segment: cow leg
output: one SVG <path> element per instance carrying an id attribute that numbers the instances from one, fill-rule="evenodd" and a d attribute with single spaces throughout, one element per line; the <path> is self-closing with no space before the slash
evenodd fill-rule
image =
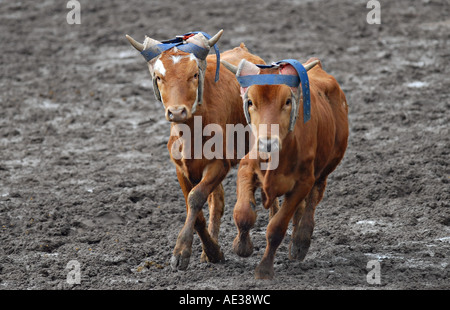
<path id="1" fill-rule="evenodd" d="M 279 203 L 277 198 L 273 200 L 272 204 L 268 207 L 269 209 L 269 220 L 274 216 L 279 209 Z M 263 207 L 267 205 L 267 197 L 264 191 L 262 190 L 261 191 L 261 195 Z"/>
<path id="2" fill-rule="evenodd" d="M 219 184 L 208 197 L 209 215 L 209 220 L 208 231 L 213 240 L 218 241 L 219 229 L 220 231 L 221 218 L 224 212 L 224 190 L 222 184 Z M 201 261 L 204 262 L 208 261 L 208 258 L 204 250 L 201 257 Z"/>
<path id="3" fill-rule="evenodd" d="M 269 220 L 273 218 L 274 215 L 278 212 L 279 208 L 279 203 L 278 199 L 275 199 L 271 206 L 270 205 L 269 214 Z"/>
<path id="4" fill-rule="evenodd" d="M 179 268 L 180 269 L 186 269 L 189 262 L 189 259 L 191 255 L 191 245 L 186 246 L 186 241 L 180 239 L 180 236 L 178 236 L 177 243 L 173 254 L 175 257 L 175 253 L 181 253 L 181 257 L 175 262 L 173 256 L 171 262 L 173 269 Z M 187 212 L 189 212 L 188 196 L 191 191 L 193 186 L 189 180 L 185 176 L 181 170 L 177 168 L 177 176 L 179 183 L 184 195 L 186 204 Z M 200 229 L 204 224 L 205 220 L 202 213 L 196 219 L 195 227 Z M 177 263 L 177 265 L 173 266 L 174 263 Z"/>
<path id="5" fill-rule="evenodd" d="M 249 164 L 242 160 L 238 171 L 237 184 L 237 201 L 234 208 L 233 213 L 234 220 L 238 230 L 238 233 L 233 243 L 233 251 L 238 255 L 242 257 L 247 257 L 251 255 L 253 251 L 253 244 L 250 235 L 250 229 L 254 226 L 257 217 L 256 210 L 256 203 L 254 195 L 256 188 L 256 176 L 253 170 Z"/>
<path id="6" fill-rule="evenodd" d="M 294 234 L 303 215 L 306 205 L 306 200 L 303 200 L 297 207 L 296 211 L 292 220 L 293 227 L 294 229 L 293 234 Z"/>
<path id="7" fill-rule="evenodd" d="M 178 236 L 176 244 L 171 261 L 171 265 L 173 269 L 178 269 L 183 270 L 187 268 L 190 260 L 194 229 L 196 230 L 202 242 L 203 248 L 209 261 L 214 263 L 225 260 L 217 242 L 212 239 L 206 228 L 206 222 L 203 215 L 202 208 L 207 200 L 207 198 L 222 181 L 231 167 L 223 161 L 217 160 L 207 166 L 202 179 L 199 184 L 194 187 L 189 193 L 187 197 L 188 213 L 184 226 Z"/>
<path id="8" fill-rule="evenodd" d="M 314 220 L 314 215 L 316 207 L 321 200 L 322 200 L 326 185 L 326 180 L 316 183 L 309 194 L 306 200 L 306 204 L 304 212 L 301 218 L 300 222 L 294 230 L 292 239 L 290 247 L 289 256 L 292 259 L 296 259 L 302 261 L 305 257 L 309 249 L 314 228 L 315 223 Z"/>
<path id="9" fill-rule="evenodd" d="M 294 259 L 291 255 L 291 253 L 292 241 L 296 233 L 298 228 L 299 228 L 299 224 L 302 217 L 303 216 L 306 205 L 306 200 L 304 200 L 298 205 L 292 220 L 293 231 L 292 234 L 292 239 L 289 246 L 289 257 L 290 259 Z"/>
<path id="10" fill-rule="evenodd" d="M 202 242 L 203 251 L 202 254 L 202 261 L 207 261 L 215 263 L 224 261 L 224 256 L 218 244 L 218 237 L 220 225 L 220 221 L 224 211 L 224 191 L 221 183 L 226 176 L 230 168 L 230 163 L 218 160 L 208 166 L 204 173 L 202 180 L 190 193 L 189 204 L 195 210 L 200 209 L 199 214 L 203 216 L 201 209 L 205 202 L 204 197 L 208 197 L 209 201 L 213 203 L 210 207 L 210 220 L 208 231 L 205 224 L 203 224 L 200 230 L 196 221 L 195 227 Z"/>
<path id="11" fill-rule="evenodd" d="M 258 279 L 272 279 L 274 274 L 273 264 L 276 251 L 284 237 L 290 221 L 297 209 L 297 207 L 300 203 L 307 195 L 313 185 L 313 178 L 310 178 L 298 184 L 289 194 L 285 196 L 285 199 L 281 207 L 269 222 L 266 234 L 267 246 L 263 257 L 260 263 L 255 270 L 255 277 Z"/>

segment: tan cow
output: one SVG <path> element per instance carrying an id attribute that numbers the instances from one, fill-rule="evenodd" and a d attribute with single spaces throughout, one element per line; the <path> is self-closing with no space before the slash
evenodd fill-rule
<path id="1" fill-rule="evenodd" d="M 311 119 L 306 122 L 299 120 L 292 124 L 298 115 L 303 115 L 303 103 L 300 89 L 282 84 L 272 85 L 252 85 L 241 90 L 251 123 L 254 128 L 259 155 L 271 155 L 271 160 L 277 156 L 278 166 L 274 169 L 261 169 L 262 156 L 251 160 L 248 155 L 241 160 L 238 171 L 237 192 L 237 200 L 234 211 L 234 220 L 239 232 L 233 243 L 233 249 L 239 256 L 248 256 L 254 251 L 249 232 L 256 220 L 254 192 L 258 188 L 262 189 L 263 203 L 265 208 L 272 207 L 279 197 L 284 196 L 283 204 L 270 220 L 267 229 L 267 246 L 263 257 L 255 272 L 256 278 L 267 279 L 273 278 L 274 273 L 273 264 L 276 251 L 284 237 L 291 218 L 293 223 L 293 230 L 289 253 L 291 259 L 303 260 L 309 248 L 314 227 L 314 218 L 315 208 L 322 198 L 325 190 L 328 175 L 335 169 L 342 159 L 346 150 L 349 131 L 348 126 L 348 108 L 346 98 L 335 78 L 325 72 L 318 59 L 310 59 L 305 66 L 309 80 L 311 103 Z M 275 74 L 296 75 L 297 73 L 290 64 L 281 64 L 273 68 L 260 68 L 243 59 L 238 68 L 223 62 L 238 77 L 265 74 Z M 271 130 L 259 131 L 260 125 L 278 125 L 278 132 L 275 136 Z"/>
<path id="2" fill-rule="evenodd" d="M 203 145 L 208 140 L 204 137 L 195 137 L 196 132 L 194 118 L 201 117 L 202 130 L 209 124 L 214 124 L 225 130 L 226 124 L 245 124 L 239 87 L 234 75 L 220 67 L 220 79 L 216 81 L 217 59 L 215 55 L 206 56 L 207 52 L 216 44 L 222 34 L 222 30 L 209 40 L 203 33 L 184 36 L 180 45 L 163 50 L 167 45 L 147 37 L 143 44 L 127 36 L 131 44 L 145 56 L 151 52 L 164 50 L 153 59 L 147 58 L 149 70 L 153 80 L 155 95 L 164 105 L 166 119 L 171 122 L 171 136 L 168 143 L 169 152 L 176 169 L 178 180 L 185 198 L 187 213 L 186 221 L 178 236 L 171 261 L 172 269 L 187 269 L 191 255 L 194 229 L 198 234 L 203 245 L 202 261 L 219 262 L 225 259 L 218 243 L 220 222 L 224 209 L 224 192 L 222 182 L 232 166 L 239 162 L 239 158 L 227 159 L 225 155 L 226 149 L 226 137 L 224 137 L 223 157 L 206 159 L 202 154 L 196 158 L 193 147 L 191 152 L 184 151 L 181 158 L 177 156 L 178 147 L 174 147 L 176 142 L 181 140 L 177 128 L 186 125 L 190 130 L 190 136 L 183 132 L 183 141 L 191 143 L 197 138 Z M 242 44 L 238 47 L 220 54 L 220 58 L 237 65 L 243 58 L 255 63 L 264 63 L 262 59 L 249 53 L 246 47 Z M 202 209 L 204 202 L 208 202 L 210 213 L 208 231 Z M 189 45 L 194 52 L 186 52 L 185 45 Z"/>

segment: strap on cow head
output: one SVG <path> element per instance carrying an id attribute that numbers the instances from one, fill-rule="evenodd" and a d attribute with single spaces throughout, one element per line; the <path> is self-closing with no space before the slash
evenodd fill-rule
<path id="1" fill-rule="evenodd" d="M 220 53 L 217 44 L 216 44 L 223 32 L 221 29 L 213 38 L 209 34 L 200 31 L 187 33 L 181 36 L 177 36 L 173 39 L 160 42 L 147 37 L 143 45 L 139 43 L 127 35 L 127 38 L 133 46 L 141 52 L 141 54 L 147 62 L 154 62 L 161 53 L 175 47 L 181 51 L 194 54 L 198 60 L 199 74 L 199 81 L 196 101 L 195 102 L 192 108 L 192 113 L 194 113 L 198 104 L 202 104 L 204 83 L 204 79 L 206 68 L 206 58 L 209 53 L 211 47 L 214 47 L 217 59 L 216 66 L 215 82 L 219 81 L 220 57 Z M 153 71 L 152 75 L 154 92 L 157 101 L 162 101 Z"/>
<path id="2" fill-rule="evenodd" d="M 248 110 L 248 88 L 253 85 L 274 85 L 283 84 L 289 86 L 293 95 L 293 101 L 290 119 L 289 131 L 293 131 L 298 114 L 300 97 L 302 94 L 303 100 L 303 117 L 305 124 L 310 118 L 310 98 L 309 81 L 307 71 L 316 65 L 319 61 L 315 61 L 307 65 L 306 68 L 299 62 L 293 59 L 288 59 L 277 62 L 270 65 L 256 65 L 245 60 L 240 61 L 238 68 L 230 68 L 230 65 L 222 62 L 228 69 L 236 74 L 237 79 L 241 86 L 241 90 L 244 102 L 244 112 L 248 123 L 250 123 L 250 116 Z M 268 68 L 275 68 L 280 68 L 280 74 L 261 74 L 259 69 Z M 293 89 L 298 91 L 294 94 Z M 300 83 L 301 85 L 301 93 L 300 90 Z"/>

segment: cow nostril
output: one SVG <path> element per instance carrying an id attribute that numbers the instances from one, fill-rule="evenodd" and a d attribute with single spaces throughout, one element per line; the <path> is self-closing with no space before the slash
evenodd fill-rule
<path id="1" fill-rule="evenodd" d="M 277 139 L 259 139 L 258 144 L 259 142 L 259 151 L 262 152 L 268 153 L 275 152 L 279 150 L 279 140 Z"/>
<path id="2" fill-rule="evenodd" d="M 279 144 L 277 140 L 274 140 L 272 143 L 272 147 L 275 151 L 276 150 L 279 148 Z"/>
<path id="3" fill-rule="evenodd" d="M 172 122 L 181 122 L 185 121 L 188 117 L 188 109 L 185 107 L 169 107 L 166 112 L 166 119 Z"/>
<path id="4" fill-rule="evenodd" d="M 270 145 L 268 140 L 264 139 L 259 139 L 258 144 L 259 142 L 259 150 L 262 152 L 270 152 Z"/>

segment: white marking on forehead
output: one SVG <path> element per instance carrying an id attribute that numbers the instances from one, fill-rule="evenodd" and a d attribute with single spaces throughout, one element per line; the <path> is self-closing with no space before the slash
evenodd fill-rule
<path id="1" fill-rule="evenodd" d="M 155 63 L 155 67 L 154 65 L 155 70 L 159 71 L 161 75 L 162 74 L 164 76 L 166 72 L 166 70 L 161 60 L 159 58 Z"/>
<path id="2" fill-rule="evenodd" d="M 172 55 L 171 57 L 174 64 L 177 64 L 182 58 L 182 56 Z"/>
<path id="3" fill-rule="evenodd" d="M 186 58 L 187 58 L 188 56 L 189 60 L 193 61 L 197 61 L 197 59 L 195 55 L 191 53 L 189 56 L 185 55 L 187 56 L 177 55 L 172 55 L 171 58 L 174 64 L 176 64 L 181 61 L 181 59 Z"/>

